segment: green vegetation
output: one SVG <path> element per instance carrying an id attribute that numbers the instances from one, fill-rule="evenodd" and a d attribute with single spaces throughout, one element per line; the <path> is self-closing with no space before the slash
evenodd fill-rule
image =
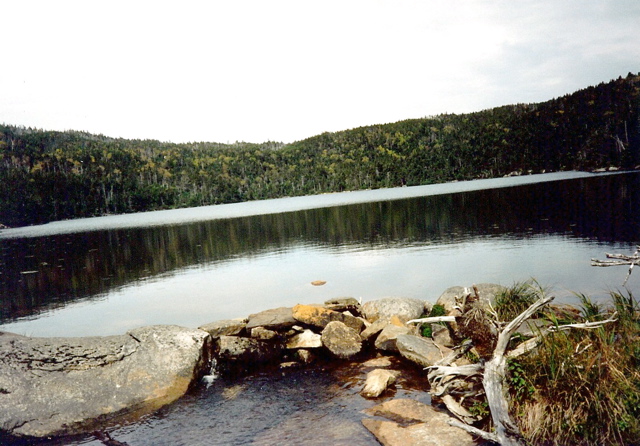
<path id="1" fill-rule="evenodd" d="M 611 322 L 590 330 L 575 329 L 550 333 L 543 337 L 541 345 L 531 353 L 509 361 L 507 381 L 510 387 L 511 411 L 527 440 L 532 444 L 566 445 L 635 444 L 640 436 L 640 307 L 631 294 L 614 292 L 610 309 L 592 302 L 588 297 L 581 295 L 581 314 L 565 313 L 568 323 L 580 323 L 615 318 L 616 322 Z M 510 295 L 520 296 L 522 285 L 517 283 Z M 552 321 L 558 321 L 551 312 L 547 317 Z M 495 306 L 500 312 L 500 304 Z"/>
<path id="2" fill-rule="evenodd" d="M 495 299 L 495 309 L 501 321 L 509 321 L 515 318 L 529 307 L 544 293 L 544 290 L 535 280 L 524 282 L 519 282 L 510 287 L 505 289 L 502 293 L 498 294 Z"/>
<path id="3" fill-rule="evenodd" d="M 108 214 L 193 206 L 350 190 L 424 184 L 502 176 L 506 174 L 578 169 L 585 170 L 610 166 L 629 168 L 640 164 L 640 76 L 631 74 L 622 78 L 539 104 L 518 104 L 462 115 L 450 114 L 322 134 L 287 145 L 271 142 L 259 144 L 239 143 L 234 144 L 200 143 L 175 144 L 149 140 L 124 140 L 74 131 L 60 132 L 28 129 L 0 124 L 0 223 L 10 226 L 33 224 L 56 220 Z"/>
<path id="4" fill-rule="evenodd" d="M 436 317 L 445 315 L 445 310 L 444 306 L 439 304 L 435 304 L 432 308 L 428 315 L 421 316 L 423 317 Z M 432 337 L 432 329 L 431 324 L 420 324 L 420 330 L 423 337 Z"/>

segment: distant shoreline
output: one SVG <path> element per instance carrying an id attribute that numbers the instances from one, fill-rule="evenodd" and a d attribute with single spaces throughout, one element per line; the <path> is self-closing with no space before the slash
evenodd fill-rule
<path id="1" fill-rule="evenodd" d="M 0 239 L 6 239 L 36 237 L 113 229 L 124 229 L 183 224 L 290 212 L 379 201 L 389 201 L 427 196 L 431 196 L 519 186 L 532 184 L 635 172 L 636 171 L 620 171 L 597 173 L 578 171 L 558 172 L 452 182 L 416 186 L 362 190 L 260 200 L 197 207 L 162 210 L 57 221 L 38 225 L 4 229 L 0 230 Z"/>

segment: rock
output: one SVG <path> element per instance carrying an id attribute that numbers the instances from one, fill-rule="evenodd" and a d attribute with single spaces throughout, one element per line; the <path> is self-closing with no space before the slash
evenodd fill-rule
<path id="1" fill-rule="evenodd" d="M 359 301 L 352 297 L 343 297 L 341 298 L 336 298 L 325 301 L 324 307 L 328 309 L 340 312 L 345 311 L 349 311 L 355 314 L 361 314 L 361 307 Z"/>
<path id="2" fill-rule="evenodd" d="M 302 363 L 307 364 L 313 362 L 315 358 L 313 354 L 308 350 L 304 349 L 300 349 L 296 350 L 295 355 L 296 359 Z"/>
<path id="3" fill-rule="evenodd" d="M 396 345 L 400 354 L 407 359 L 423 367 L 428 367 L 433 365 L 451 351 L 445 347 L 440 347 L 434 343 L 433 339 L 410 335 L 399 335 L 396 340 Z"/>
<path id="4" fill-rule="evenodd" d="M 456 304 L 456 297 L 461 298 L 465 293 L 465 287 L 455 286 L 445 290 L 436 302 L 436 305 L 442 305 L 445 309 L 445 314 L 450 314 L 453 310 Z M 505 290 L 505 287 L 497 284 L 484 283 L 476 285 L 481 302 L 488 303 L 489 301 L 492 305 L 497 294 Z M 472 286 L 466 288 L 466 293 L 474 293 Z"/>
<path id="5" fill-rule="evenodd" d="M 364 303 L 362 307 L 362 311 L 366 318 L 372 322 L 374 322 L 379 319 L 388 320 L 395 315 L 399 317 L 404 322 L 409 320 L 418 318 L 424 313 L 425 307 L 425 303 L 418 299 L 395 297 L 389 297 Z"/>
<path id="6" fill-rule="evenodd" d="M 390 324 L 388 324 L 380 333 L 376 339 L 375 343 L 375 347 L 380 350 L 389 351 L 398 351 L 396 344 L 396 340 L 399 335 L 405 335 L 411 332 L 409 328 L 405 326 L 401 326 Z"/>
<path id="7" fill-rule="evenodd" d="M 261 327 L 256 327 L 252 328 L 250 334 L 251 338 L 263 340 L 270 340 L 274 339 L 278 337 L 278 333 L 276 331 L 270 330 L 260 326 Z"/>
<path id="8" fill-rule="evenodd" d="M 281 307 L 274 309 L 268 310 L 255 314 L 250 315 L 246 328 L 248 330 L 260 326 L 268 329 L 277 330 L 285 330 L 296 324 L 297 322 L 292 315 L 292 309 L 287 307 Z"/>
<path id="9" fill-rule="evenodd" d="M 367 398 L 375 398 L 382 394 L 386 390 L 388 386 L 393 384 L 400 373 L 399 371 L 395 371 L 383 369 L 376 369 L 367 374 L 364 386 L 360 393 L 363 396 Z"/>
<path id="10" fill-rule="evenodd" d="M 451 426 L 447 422 L 453 418 L 436 410 L 432 407 L 414 400 L 406 399 L 394 399 L 365 410 L 368 415 L 388 418 L 395 421 L 388 421 L 370 418 L 366 418 L 362 420 L 363 425 L 374 434 L 380 443 L 386 446 L 471 446 L 477 444 L 469 433 L 459 428 Z"/>
<path id="11" fill-rule="evenodd" d="M 322 347 L 321 335 L 315 333 L 308 329 L 300 333 L 295 335 L 290 338 L 286 341 L 286 349 L 311 348 L 317 348 Z"/>
<path id="12" fill-rule="evenodd" d="M 362 367 L 387 367 L 391 366 L 392 363 L 390 357 L 386 356 L 383 356 L 379 357 L 368 360 L 361 364 Z"/>
<path id="13" fill-rule="evenodd" d="M 352 328 L 358 332 L 362 331 L 364 323 L 361 319 L 322 307 L 313 305 L 296 305 L 292 311 L 293 317 L 296 321 L 324 329 L 330 321 L 339 321 Z"/>
<path id="14" fill-rule="evenodd" d="M 333 354 L 340 358 L 348 358 L 355 355 L 361 351 L 362 347 L 361 339 L 357 331 L 350 327 L 339 321 L 333 321 L 328 323 L 322 332 L 321 337 L 323 345 Z"/>
<path id="15" fill-rule="evenodd" d="M 209 333 L 212 338 L 217 338 L 224 335 L 227 336 L 231 336 L 239 334 L 246 326 L 246 321 L 234 320 L 221 320 L 206 324 L 198 328 Z"/>
<path id="16" fill-rule="evenodd" d="M 388 325 L 388 321 L 380 319 L 381 320 L 377 320 L 371 324 L 360 333 L 362 340 L 365 341 L 373 336 L 377 335 Z"/>
<path id="17" fill-rule="evenodd" d="M 553 325 L 549 320 L 543 319 L 529 319 L 524 322 L 521 325 L 517 330 L 516 333 L 518 333 L 525 337 L 532 337 L 540 335 L 547 328 Z"/>
<path id="18" fill-rule="evenodd" d="M 439 324 L 431 324 L 432 332 L 432 338 L 436 344 L 443 346 L 449 347 L 453 347 L 455 344 L 452 338 L 449 330 L 446 326 Z"/>
<path id="19" fill-rule="evenodd" d="M 267 363 L 275 360 L 279 358 L 281 351 L 281 346 L 276 343 L 250 338 L 230 336 L 222 336 L 214 342 L 214 354 L 219 360 L 219 364 L 232 367 L 238 365 L 254 365 Z"/>
<path id="20" fill-rule="evenodd" d="M 181 397 L 204 372 L 209 362 L 209 335 L 204 331 L 174 326 L 149 326 L 130 331 L 125 335 L 82 338 L 31 338 L 9 333 L 0 333 L 0 427 L 7 433 L 18 436 L 48 437 L 53 435 L 72 434 L 87 431 L 97 417 L 117 418 L 133 411 L 138 415 L 150 412 Z"/>

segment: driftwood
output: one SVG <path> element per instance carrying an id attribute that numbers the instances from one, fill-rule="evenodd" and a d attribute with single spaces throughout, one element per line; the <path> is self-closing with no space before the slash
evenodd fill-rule
<path id="1" fill-rule="evenodd" d="M 455 316 L 436 316 L 434 317 L 428 317 L 417 319 L 410 320 L 406 322 L 407 324 L 412 323 L 416 323 L 425 324 L 429 323 L 448 322 L 455 322 Z"/>
<path id="2" fill-rule="evenodd" d="M 453 415 L 461 421 L 453 420 L 449 424 L 462 428 L 472 434 L 504 446 L 521 446 L 525 444 L 519 429 L 510 416 L 505 383 L 508 359 L 517 357 L 532 350 L 542 341 L 543 337 L 552 332 L 576 328 L 585 329 L 595 328 L 616 320 L 610 319 L 603 321 L 558 326 L 540 330 L 538 335 L 524 342 L 507 352 L 509 342 L 520 326 L 541 308 L 551 302 L 555 297 L 545 295 L 505 326 L 500 332 L 491 358 L 483 364 L 479 363 L 459 366 L 453 365 L 454 361 L 473 347 L 472 342 L 466 342 L 433 366 L 426 368 L 432 396 L 439 397 Z M 469 425 L 479 419 L 462 406 L 464 398 L 485 394 L 495 429 L 495 432 L 487 432 Z M 495 312 L 488 312 L 491 316 L 495 317 Z"/>
<path id="3" fill-rule="evenodd" d="M 617 259 L 615 260 L 605 260 L 591 259 L 591 265 L 600 267 L 619 266 L 629 265 L 628 273 L 622 285 L 625 286 L 632 272 L 635 265 L 640 265 L 640 246 L 636 246 L 636 250 L 633 255 L 630 256 L 622 254 L 616 254 L 606 253 L 605 256 L 610 259 Z"/>

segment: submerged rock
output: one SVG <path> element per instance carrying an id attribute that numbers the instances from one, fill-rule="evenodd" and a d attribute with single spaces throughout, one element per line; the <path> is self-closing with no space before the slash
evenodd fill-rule
<path id="1" fill-rule="evenodd" d="M 366 418 L 362 420 L 363 425 L 374 434 L 380 443 L 386 446 L 471 446 L 477 444 L 469 433 L 459 428 L 449 425 L 448 421 L 453 418 L 427 405 L 411 399 L 394 399 L 365 410 L 366 414 L 373 416 L 386 418 L 394 421 L 389 421 L 371 418 Z"/>
<path id="2" fill-rule="evenodd" d="M 152 411 L 181 397 L 208 366 L 208 332 L 175 326 L 149 326 L 130 331 L 125 335 L 82 338 L 31 338 L 9 333 L 0 333 L 0 428 L 11 435 L 40 437 L 89 431 L 96 418 L 104 419 L 126 414 L 135 410 L 139 414 Z"/>

